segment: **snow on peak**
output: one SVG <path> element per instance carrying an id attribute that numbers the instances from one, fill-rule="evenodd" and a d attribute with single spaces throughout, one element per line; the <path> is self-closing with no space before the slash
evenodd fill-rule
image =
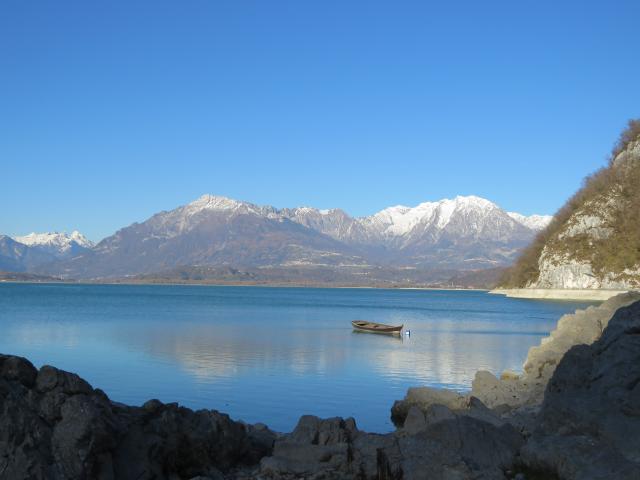
<path id="1" fill-rule="evenodd" d="M 236 200 L 228 198 L 228 197 L 205 194 L 196 200 L 188 204 L 187 207 L 192 212 L 203 210 L 225 210 L 234 209 L 244 204 L 244 202 L 240 202 Z"/>
<path id="2" fill-rule="evenodd" d="M 47 247 L 55 249 L 61 252 L 65 252 L 71 249 L 74 244 L 84 248 L 92 248 L 94 244 L 78 231 L 74 230 L 70 235 L 65 232 L 53 232 L 37 233 L 33 232 L 27 235 L 14 237 L 13 239 L 18 242 L 28 246 L 32 246 Z"/>
<path id="3" fill-rule="evenodd" d="M 518 224 L 534 230 L 541 230 L 549 221 L 551 217 L 535 215 L 528 217 L 508 214 L 494 203 L 484 198 L 472 195 L 421 203 L 413 207 L 398 205 L 386 208 L 370 216 L 357 218 L 353 218 L 340 209 L 319 209 L 307 206 L 279 209 L 236 200 L 226 197 L 206 194 L 194 201 L 169 213 L 177 228 L 173 234 L 190 229 L 194 224 L 191 217 L 198 216 L 202 212 L 210 211 L 223 212 L 230 215 L 247 214 L 278 220 L 287 219 L 325 233 L 338 232 L 333 236 L 348 235 L 360 235 L 370 239 L 380 236 L 384 238 L 401 237 L 418 234 L 426 229 L 444 230 L 452 221 L 457 225 L 461 223 L 469 224 L 471 229 L 481 229 L 486 225 L 506 220 L 511 225 Z"/>
<path id="4" fill-rule="evenodd" d="M 399 205 L 394 206 L 388 207 L 380 211 L 369 217 L 366 217 L 362 220 L 368 220 L 374 223 L 378 223 L 388 225 L 395 223 L 396 219 L 400 218 L 412 209 L 410 207 Z"/>
<path id="5" fill-rule="evenodd" d="M 473 195 L 463 196 L 458 195 L 452 201 L 456 203 L 457 205 L 461 205 L 479 208 L 484 208 L 486 209 L 495 208 L 498 206 L 496 204 L 484 198 Z M 447 198 L 441 201 L 442 202 L 449 201 Z"/>
<path id="6" fill-rule="evenodd" d="M 507 212 L 508 215 L 517 222 L 533 230 L 540 231 L 547 227 L 553 218 L 553 216 L 549 215 L 536 215 L 536 214 L 528 216 L 523 215 L 516 212 Z"/>
<path id="7" fill-rule="evenodd" d="M 302 206 L 303 207 L 298 207 L 294 209 L 295 214 L 304 215 L 316 213 L 322 213 L 316 209 L 312 207 Z"/>
<path id="8" fill-rule="evenodd" d="M 204 211 L 224 212 L 228 214 L 250 214 L 272 218 L 276 217 L 275 213 L 276 211 L 273 207 L 256 205 L 252 203 L 237 200 L 222 196 L 206 194 L 196 200 L 171 212 L 177 214 L 182 223 L 181 230 L 189 225 L 189 218 Z"/>
<path id="9" fill-rule="evenodd" d="M 488 200 L 475 196 L 458 196 L 453 199 L 444 199 L 433 202 L 424 202 L 414 207 L 396 206 L 387 208 L 363 220 L 370 223 L 382 226 L 387 234 L 402 236 L 408 233 L 419 224 L 426 222 L 432 224 L 441 230 L 449 223 L 455 212 L 475 210 L 488 211 L 499 207 Z"/>
<path id="10" fill-rule="evenodd" d="M 71 240 L 75 241 L 77 244 L 81 246 L 86 248 L 90 248 L 94 246 L 94 242 L 93 242 L 89 240 L 82 234 L 77 230 L 74 230 L 70 235 Z"/>

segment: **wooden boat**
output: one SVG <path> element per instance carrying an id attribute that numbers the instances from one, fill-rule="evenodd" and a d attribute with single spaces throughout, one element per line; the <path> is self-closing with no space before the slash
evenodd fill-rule
<path id="1" fill-rule="evenodd" d="M 354 329 L 367 332 L 376 333 L 396 334 L 400 335 L 402 331 L 403 325 L 395 326 L 360 320 L 356 320 L 351 322 Z"/>

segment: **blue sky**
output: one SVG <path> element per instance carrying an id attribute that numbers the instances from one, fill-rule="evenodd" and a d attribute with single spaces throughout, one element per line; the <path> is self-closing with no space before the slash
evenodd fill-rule
<path id="1" fill-rule="evenodd" d="M 366 215 L 393 204 L 413 205 L 459 194 L 476 194 L 521 213 L 553 213 L 579 187 L 584 176 L 603 165 L 612 145 L 629 118 L 640 116 L 640 102 L 637 24 L 640 14 L 640 1 L 548 1 L 388 2 L 366 1 L 117 1 L 109 2 L 4 0 L 0 5 L 0 201 L 0 233 L 15 235 L 35 231 L 80 229 L 95 241 L 131 223 L 211 193 L 279 207 L 309 205 L 321 208 L 341 207 L 353 215 Z"/>

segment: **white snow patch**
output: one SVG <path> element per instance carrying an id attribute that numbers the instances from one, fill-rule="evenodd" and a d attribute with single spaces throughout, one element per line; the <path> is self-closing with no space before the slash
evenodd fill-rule
<path id="1" fill-rule="evenodd" d="M 78 231 L 74 230 L 70 235 L 65 232 L 51 232 L 39 233 L 33 232 L 27 235 L 13 237 L 14 240 L 28 246 L 42 246 L 55 248 L 61 252 L 64 252 L 72 248 L 73 244 L 86 248 L 92 248 L 94 244 Z"/>
<path id="2" fill-rule="evenodd" d="M 525 226 L 526 227 L 536 231 L 540 231 L 547 227 L 553 218 L 553 216 L 549 215 L 536 215 L 536 214 L 528 216 L 523 215 L 516 212 L 507 212 L 508 215 L 517 222 Z"/>

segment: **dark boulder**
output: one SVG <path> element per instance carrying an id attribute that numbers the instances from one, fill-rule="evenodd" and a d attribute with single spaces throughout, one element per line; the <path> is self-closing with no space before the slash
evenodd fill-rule
<path id="1" fill-rule="evenodd" d="M 447 415 L 440 414 L 429 422 L 424 421 L 419 428 L 402 430 L 384 435 L 367 433 L 358 430 L 353 419 L 321 419 L 309 416 L 302 417 L 294 431 L 276 441 L 273 456 L 264 458 L 261 463 L 261 476 L 269 478 L 284 479 L 293 474 L 295 478 L 358 479 L 496 479 L 505 479 L 503 471 L 512 465 L 523 440 L 513 427 L 507 424 L 497 425 L 484 419 L 458 414 L 448 411 Z"/>
<path id="2" fill-rule="evenodd" d="M 640 391 L 640 301 L 617 311 L 610 321 L 602 336 L 591 345 L 577 345 L 570 349 L 561 360 L 547 387 L 539 418 L 539 426 L 522 452 L 523 463 L 529 467 L 555 472 L 559 477 L 569 479 L 598 479 L 602 478 L 631 479 L 640 479 L 640 412 L 638 398 Z"/>
<path id="3" fill-rule="evenodd" d="M 0 377 L 10 380 L 16 380 L 24 386 L 30 388 L 33 386 L 37 376 L 37 371 L 33 365 L 26 359 L 22 357 L 0 355 Z"/>
<path id="4" fill-rule="evenodd" d="M 221 478 L 222 473 L 247 465 L 257 465 L 261 458 L 271 453 L 275 434 L 263 426 L 252 426 L 233 421 L 226 415 L 213 410 L 194 411 L 174 404 L 165 404 L 153 399 L 141 407 L 132 407 L 111 402 L 103 392 L 92 387 L 77 375 L 48 366 L 36 370 L 28 360 L 18 357 L 0 355 L 0 478 L 15 479 L 22 478 L 54 480 L 59 479 L 169 479 L 198 477 Z"/>

